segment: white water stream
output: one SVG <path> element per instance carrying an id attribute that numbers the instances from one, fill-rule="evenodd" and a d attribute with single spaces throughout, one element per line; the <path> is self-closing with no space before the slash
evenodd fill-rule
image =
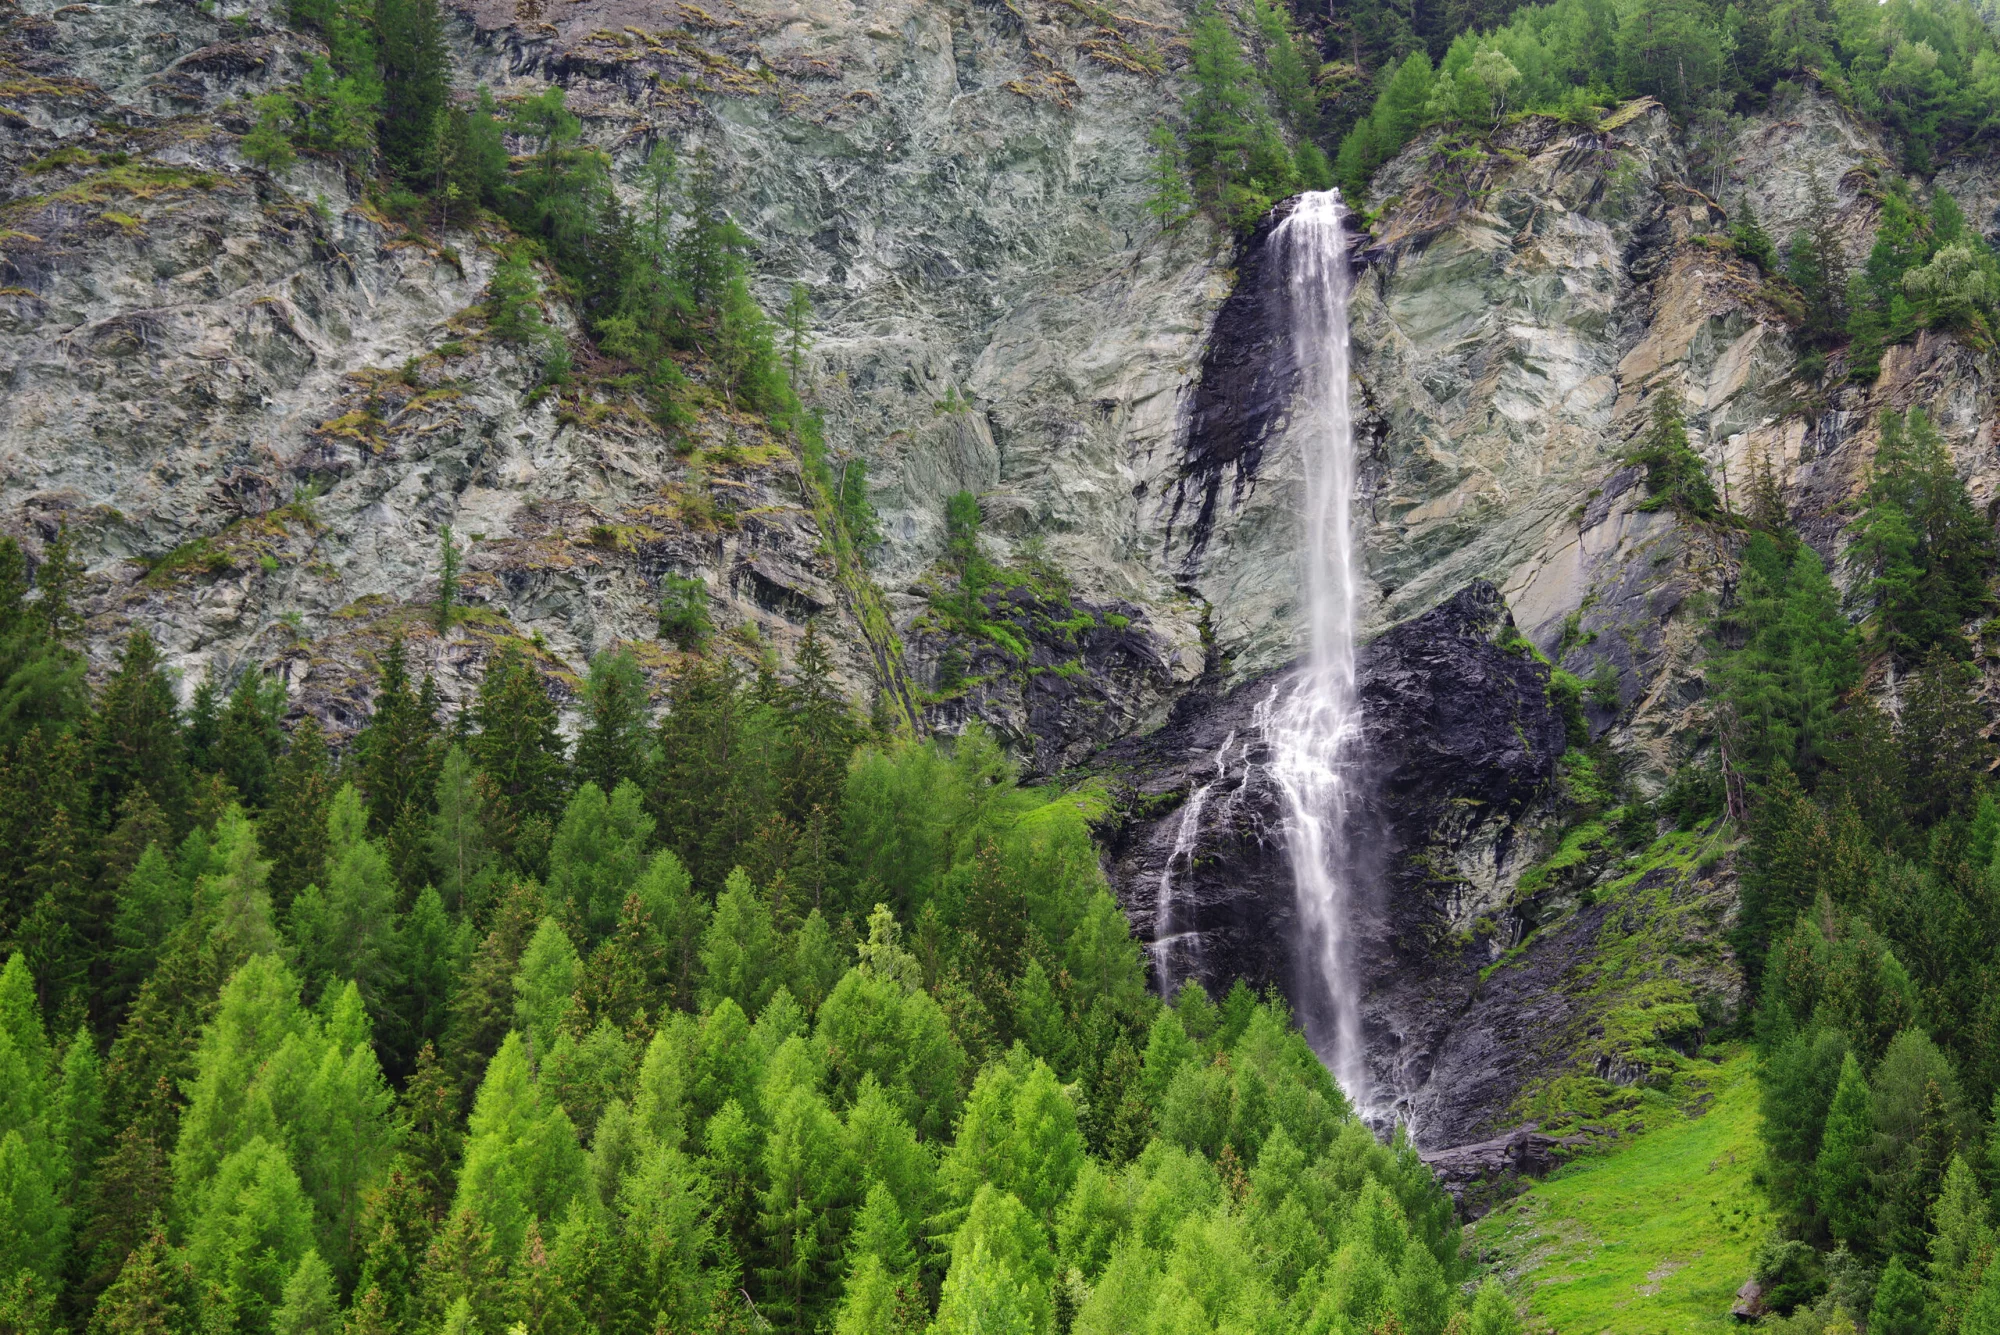
<path id="1" fill-rule="evenodd" d="M 1302 667 L 1283 694 L 1276 689 L 1260 708 L 1258 721 L 1271 750 L 1270 768 L 1289 802 L 1286 835 L 1304 938 L 1298 1005 L 1309 1037 L 1355 1106 L 1367 1113 L 1372 1106 L 1359 1014 L 1360 989 L 1352 954 L 1353 923 L 1358 897 L 1347 833 L 1359 726 L 1355 647 L 1359 586 L 1352 517 L 1356 483 L 1356 454 L 1350 409 L 1348 302 L 1353 280 L 1338 191 L 1306 193 L 1270 236 L 1274 257 L 1285 275 L 1293 346 L 1300 378 L 1292 398 L 1291 437 L 1299 443 L 1304 474 L 1303 591 L 1308 611 L 1309 647 Z"/>

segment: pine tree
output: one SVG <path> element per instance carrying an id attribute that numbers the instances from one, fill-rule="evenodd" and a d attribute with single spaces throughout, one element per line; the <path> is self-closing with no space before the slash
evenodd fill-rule
<path id="1" fill-rule="evenodd" d="M 550 830 L 562 807 L 566 752 L 557 725 L 556 708 L 536 671 L 515 646 L 505 645 L 489 664 L 471 714 L 478 730 L 467 745 L 475 765 L 493 782 L 493 793 L 506 807 L 503 819 L 519 823 L 538 819 Z M 517 828 L 514 855 L 521 857 L 523 836 Z"/>
<path id="2" fill-rule="evenodd" d="M 440 573 L 439 590 L 434 626 L 440 636 L 447 635 L 456 617 L 455 611 L 460 593 L 460 576 L 463 554 L 456 542 L 451 526 L 447 524 L 440 529 Z M 393 4 L 429 5 L 434 7 L 435 0 L 391 0 Z"/>
<path id="3" fill-rule="evenodd" d="M 1875 1208 L 1868 1175 L 1868 1151 L 1873 1132 L 1869 1090 L 1852 1051 L 1846 1055 L 1822 1135 L 1814 1170 L 1815 1192 L 1819 1207 L 1835 1240 L 1865 1247 L 1875 1224 Z"/>
<path id="4" fill-rule="evenodd" d="M 426 698 L 432 691 L 414 687 L 410 679 L 405 644 L 399 636 L 391 640 L 383 656 L 369 725 L 354 739 L 355 778 L 367 802 L 369 833 L 377 839 L 386 838 L 406 816 L 425 816 L 441 758 L 439 723 Z"/>
<path id="5" fill-rule="evenodd" d="M 317 720 L 308 714 L 291 732 L 289 748 L 277 762 L 273 798 L 259 828 L 260 844 L 272 859 L 269 884 L 274 906 L 282 913 L 299 891 L 326 876 L 328 851 L 328 813 L 334 790 L 332 767 L 324 733 Z"/>
<path id="6" fill-rule="evenodd" d="M 270 1333 L 273 1314 L 282 1306 L 284 1285 L 312 1244 L 311 1207 L 283 1152 L 259 1135 L 217 1164 L 212 1177 L 201 1183 L 190 1216 L 187 1256 L 197 1283 L 214 1287 L 234 1312 L 236 1329 L 250 1335 Z"/>
<path id="7" fill-rule="evenodd" d="M 579 738 L 574 767 L 578 781 L 594 783 L 605 793 L 612 793 L 624 779 L 642 783 L 650 740 L 649 700 L 645 680 L 634 655 L 627 649 L 600 652 L 592 661 L 584 692 L 585 726 Z"/>
<path id="8" fill-rule="evenodd" d="M 188 772 L 174 693 L 158 650 L 147 630 L 134 629 L 119 657 L 118 668 L 100 693 L 92 747 L 92 765 L 98 812 L 112 813 L 129 793 L 142 788 L 177 828 L 185 817 L 190 797 Z"/>
<path id="9" fill-rule="evenodd" d="M 555 917 L 544 918 L 521 956 L 520 967 L 513 980 L 516 1030 L 531 1043 L 531 1061 L 545 1060 L 570 1017 L 583 965 L 570 939 Z"/>
<path id="10" fill-rule="evenodd" d="M 444 42 L 439 12 L 435 0 L 377 0 L 374 13 L 383 83 L 381 118 L 377 134 L 385 164 L 395 176 L 417 189 L 430 185 L 438 170 L 435 123 L 445 113 L 449 96 L 450 57 Z"/>

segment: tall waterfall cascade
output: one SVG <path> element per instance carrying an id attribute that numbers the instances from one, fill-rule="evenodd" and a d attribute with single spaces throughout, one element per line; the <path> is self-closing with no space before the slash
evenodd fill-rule
<path id="1" fill-rule="evenodd" d="M 1372 1107 L 1359 1012 L 1361 988 L 1353 958 L 1353 924 L 1359 889 L 1348 833 L 1360 728 L 1356 681 L 1356 627 L 1359 587 L 1353 520 L 1357 465 L 1350 404 L 1348 304 L 1353 279 L 1339 191 L 1305 193 L 1272 234 L 1271 244 L 1287 285 L 1290 331 L 1298 371 L 1289 434 L 1299 447 L 1303 474 L 1302 589 L 1308 612 L 1308 649 L 1300 670 L 1265 701 L 1258 719 L 1270 752 L 1269 766 L 1288 803 L 1285 833 L 1302 929 L 1298 1008 L 1309 1038 L 1357 1109 Z"/>

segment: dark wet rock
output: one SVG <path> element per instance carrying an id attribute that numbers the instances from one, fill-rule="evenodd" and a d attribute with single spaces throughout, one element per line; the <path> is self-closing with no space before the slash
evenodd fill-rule
<path id="1" fill-rule="evenodd" d="M 1581 1133 L 1560 1136 L 1543 1132 L 1531 1122 L 1489 1140 L 1420 1154 L 1457 1206 L 1463 1219 L 1476 1219 L 1525 1186 L 1528 1180 L 1545 1176 L 1596 1139 Z"/>
<path id="2" fill-rule="evenodd" d="M 1563 743 L 1563 724 L 1546 697 L 1547 668 L 1507 644 L 1514 625 L 1496 589 L 1483 581 L 1364 647 L 1358 664 L 1366 773 L 1350 846 L 1372 852 L 1356 879 L 1373 890 L 1360 907 L 1358 965 L 1373 982 L 1364 1004 L 1368 1040 L 1400 1088 L 1414 1045 L 1428 1052 L 1458 1011 L 1431 996 L 1441 973 L 1476 972 L 1472 951 L 1440 950 L 1466 912 L 1471 878 L 1455 868 L 1467 860 L 1507 864 L 1516 854 L 1516 826 L 1545 803 Z M 1283 987 L 1310 1019 L 1317 980 L 1299 976 L 1292 876 L 1283 845 L 1284 799 L 1270 775 L 1260 716 L 1293 683 L 1289 668 L 1224 692 L 1196 689 L 1180 699 L 1164 728 L 1108 749 L 1099 762 L 1122 777 L 1130 821 L 1112 837 L 1114 878 L 1141 937 L 1154 943 L 1155 965 L 1170 982 L 1192 976 L 1217 989 L 1237 978 Z"/>

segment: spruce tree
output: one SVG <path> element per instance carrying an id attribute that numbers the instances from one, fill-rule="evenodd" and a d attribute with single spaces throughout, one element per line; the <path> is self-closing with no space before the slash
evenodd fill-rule
<path id="1" fill-rule="evenodd" d="M 1868 1170 L 1868 1154 L 1874 1130 L 1869 1089 L 1851 1050 L 1844 1058 L 1834 1096 L 1826 1118 L 1814 1169 L 1815 1194 L 1829 1231 L 1836 1241 L 1867 1249 L 1876 1217 Z"/>
<path id="2" fill-rule="evenodd" d="M 450 64 L 436 0 L 376 0 L 374 12 L 383 88 L 378 139 L 386 167 L 398 178 L 419 190 L 431 186 L 439 169 L 436 126 L 448 108 Z"/>
<path id="3" fill-rule="evenodd" d="M 1682 517 L 1700 519 L 1715 516 L 1721 505 L 1709 480 L 1705 462 L 1690 447 L 1685 425 L 1684 407 L 1678 392 L 1670 386 L 1655 391 L 1650 428 L 1627 462 L 1646 466 L 1649 499 L 1640 506 L 1644 510 L 1670 509 Z"/>
<path id="4" fill-rule="evenodd" d="M 1847 266 L 1838 233 L 1833 203 L 1817 170 L 1808 172 L 1809 210 L 1805 227 L 1792 239 L 1786 254 L 1786 276 L 1802 295 L 1803 320 L 1797 335 L 1802 346 L 1801 371 L 1815 377 L 1824 366 L 1826 352 L 1840 341 L 1846 332 Z"/>
<path id="5" fill-rule="evenodd" d="M 817 812 L 827 816 L 836 811 L 845 782 L 847 763 L 855 738 L 854 722 L 847 702 L 832 679 L 832 667 L 816 621 L 810 621 L 801 642 L 796 663 L 796 679 L 786 696 L 786 741 L 779 809 L 786 818 L 801 827 Z"/>
<path id="6" fill-rule="evenodd" d="M 643 781 L 651 741 L 648 692 L 643 674 L 630 650 L 602 651 L 592 661 L 584 692 L 585 724 L 577 746 L 574 769 L 579 782 L 595 783 L 604 793 L 613 792 L 623 780 Z"/>
<path id="7" fill-rule="evenodd" d="M 299 891 L 325 877 L 329 847 L 327 819 L 334 790 L 332 765 L 324 733 L 317 719 L 309 715 L 291 730 L 288 750 L 277 760 L 272 801 L 259 827 L 259 843 L 271 859 L 269 885 L 274 907 L 282 913 Z"/>
<path id="8" fill-rule="evenodd" d="M 191 797 L 187 764 L 174 692 L 158 649 L 148 632 L 142 628 L 132 631 L 120 655 L 117 669 L 101 691 L 93 728 L 92 765 L 98 812 L 113 813 L 128 794 L 141 788 L 178 829 L 186 815 Z"/>
<path id="9" fill-rule="evenodd" d="M 734 668 L 703 660 L 691 663 L 678 674 L 669 689 L 667 707 L 658 725 L 658 757 L 648 782 L 648 804 L 657 821 L 657 838 L 680 855 L 699 887 L 716 887 L 739 860 L 739 851 L 769 810 L 759 714 L 751 708 Z"/>
<path id="10" fill-rule="evenodd" d="M 102 1293 L 89 1322 L 91 1335 L 179 1335 L 192 1328 L 193 1277 L 184 1260 L 168 1244 L 164 1223 L 156 1217 L 143 1241 L 124 1258 L 114 1282 Z"/>
<path id="11" fill-rule="evenodd" d="M 1767 274 L 1776 272 L 1777 260 L 1773 242 L 1762 226 L 1748 197 L 1741 196 L 1731 219 L 1731 239 L 1738 255 L 1754 264 L 1760 272 Z"/>
<path id="12" fill-rule="evenodd" d="M 426 698 L 432 691 L 415 687 L 410 679 L 405 642 L 398 636 L 391 640 L 382 658 L 369 724 L 354 741 L 355 777 L 367 801 L 369 833 L 379 839 L 387 837 L 408 817 L 425 817 L 441 756 L 439 723 Z"/>
<path id="13" fill-rule="evenodd" d="M 266 680 L 260 672 L 247 672 L 241 677 L 220 720 L 213 755 L 214 767 L 226 778 L 246 805 L 261 810 L 272 797 L 277 759 L 285 741 L 281 721 L 286 700 L 282 683 Z"/>
<path id="14" fill-rule="evenodd" d="M 84 569 L 76 557 L 68 529 L 65 525 L 45 547 L 42 563 L 34 571 L 37 596 L 33 609 L 48 639 L 59 645 L 70 646 L 82 632 L 84 618 L 79 603 L 83 594 Z"/>
<path id="15" fill-rule="evenodd" d="M 1892 1255 L 1878 1282 L 1870 1312 L 1869 1329 L 1872 1335 L 1930 1335 L 1933 1327 L 1932 1315 L 1920 1281 L 1905 1265 L 1901 1255 Z"/>
<path id="16" fill-rule="evenodd" d="M 557 726 L 557 710 L 535 669 L 514 645 L 504 646 L 489 664 L 471 714 L 477 730 L 467 746 L 475 765 L 493 782 L 493 794 L 504 806 L 502 820 L 517 825 L 515 856 L 522 855 L 523 823 L 536 820 L 548 832 L 561 811 L 564 793 L 565 747 Z M 537 861 L 542 850 L 528 850 Z"/>

